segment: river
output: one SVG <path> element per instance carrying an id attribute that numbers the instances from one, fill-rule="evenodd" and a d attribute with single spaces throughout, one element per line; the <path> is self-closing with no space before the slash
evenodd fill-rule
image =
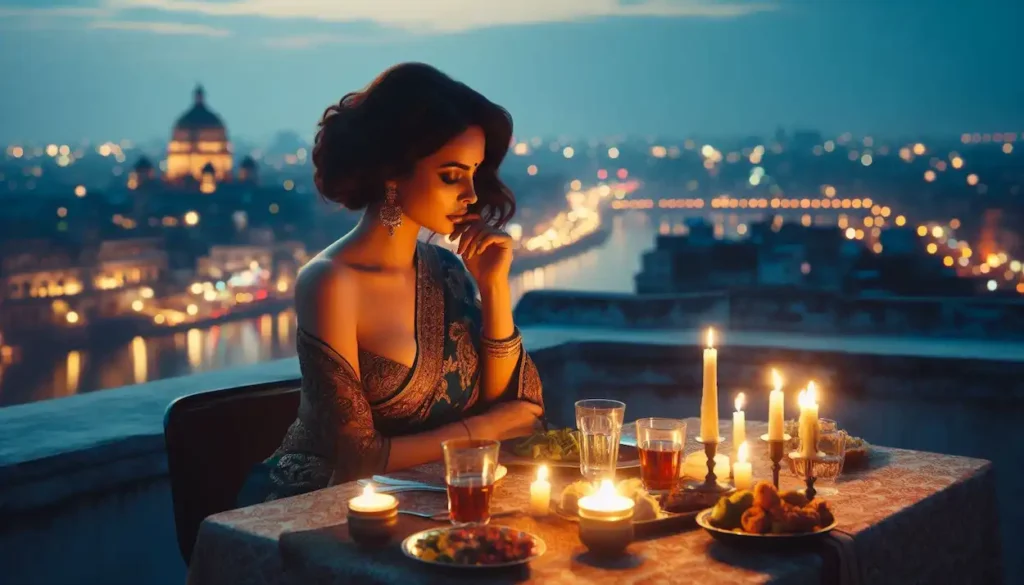
<path id="1" fill-rule="evenodd" d="M 289 310 L 161 336 L 137 337 L 125 344 L 68 351 L 27 350 L 24 354 L 11 356 L 0 363 L 0 407 L 44 400 L 264 361 L 294 356 L 295 330 L 294 311 Z M 604 243 L 577 256 L 517 275 L 511 283 L 513 303 L 529 290 L 545 288 L 621 292 L 633 292 L 633 278 L 639 270 L 642 252 L 651 248 L 658 227 L 653 219 L 639 212 L 627 215 L 611 215 L 612 232 Z"/>

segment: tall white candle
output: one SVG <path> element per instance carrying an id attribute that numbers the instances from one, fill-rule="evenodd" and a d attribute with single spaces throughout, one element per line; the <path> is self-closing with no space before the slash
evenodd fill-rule
<path id="1" fill-rule="evenodd" d="M 701 407 L 701 438 L 705 441 L 713 442 L 719 440 L 718 401 L 717 372 L 717 351 L 714 347 L 714 329 L 709 329 L 707 333 L 707 347 L 703 353 L 703 387 Z"/>
<path id="2" fill-rule="evenodd" d="M 773 389 L 770 394 L 769 409 L 769 440 L 784 440 L 784 395 L 782 391 L 782 380 L 777 370 L 772 369 Z"/>
<path id="3" fill-rule="evenodd" d="M 736 409 L 733 415 L 733 444 L 736 449 L 746 440 L 745 427 L 745 413 L 742 411 L 745 404 L 745 395 L 741 391 L 737 396 L 734 403 Z"/>
<path id="4" fill-rule="evenodd" d="M 738 448 L 737 460 L 733 466 L 733 478 L 736 489 L 750 489 L 752 485 L 752 464 L 748 460 L 748 446 L 746 442 L 742 442 Z"/>
<path id="5" fill-rule="evenodd" d="M 818 418 L 819 409 L 816 399 L 816 389 L 813 381 L 808 384 L 808 388 L 799 394 L 798 401 L 800 408 L 799 428 L 800 444 L 800 452 L 803 457 L 810 458 L 815 457 L 817 452 Z"/>
<path id="6" fill-rule="evenodd" d="M 541 465 L 538 469 L 536 480 L 530 484 L 530 510 L 532 515 L 537 516 L 546 516 L 549 512 L 551 489 L 551 485 L 548 479 L 548 469 L 546 465 Z"/>

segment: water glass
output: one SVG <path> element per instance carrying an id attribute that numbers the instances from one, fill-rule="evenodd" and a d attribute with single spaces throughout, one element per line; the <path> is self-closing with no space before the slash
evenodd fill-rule
<path id="1" fill-rule="evenodd" d="M 641 464 L 641 478 L 647 491 L 667 491 L 673 488 L 680 475 L 687 426 L 683 420 L 664 418 L 644 418 L 636 421 L 637 443 Z"/>
<path id="2" fill-rule="evenodd" d="M 815 466 L 815 473 L 819 480 L 828 484 L 834 485 L 842 471 L 845 459 L 846 445 L 848 436 L 845 431 L 835 428 L 834 430 L 820 431 L 818 438 L 818 456 L 820 461 Z M 832 494 L 824 493 L 822 495 L 833 495 L 839 491 L 830 488 L 825 489 Z"/>
<path id="3" fill-rule="evenodd" d="M 580 434 L 580 472 L 587 481 L 595 482 L 604 479 L 614 479 L 625 409 L 625 404 L 619 401 L 598 399 L 579 400 L 575 405 L 577 428 Z"/>
<path id="4" fill-rule="evenodd" d="M 500 442 L 495 440 L 454 439 L 442 442 L 445 464 L 445 471 L 450 519 L 455 526 L 486 524 L 490 521 L 490 501 L 493 494 Z"/>

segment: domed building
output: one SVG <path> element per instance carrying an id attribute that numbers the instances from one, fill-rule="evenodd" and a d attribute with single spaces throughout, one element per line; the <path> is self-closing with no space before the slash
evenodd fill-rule
<path id="1" fill-rule="evenodd" d="M 230 179 L 233 162 L 232 149 L 225 126 L 219 117 L 207 107 L 203 87 L 199 84 L 194 91 L 194 102 L 191 108 L 178 119 L 174 127 L 171 140 L 168 145 L 165 176 L 166 181 L 179 181 L 189 177 L 201 182 L 206 168 L 209 177 L 209 167 L 213 169 L 213 178 L 218 182 Z"/>

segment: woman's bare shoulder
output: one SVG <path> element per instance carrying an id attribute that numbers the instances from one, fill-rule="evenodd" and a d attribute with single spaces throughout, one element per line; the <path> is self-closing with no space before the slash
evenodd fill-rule
<path id="1" fill-rule="evenodd" d="M 318 256 L 310 261 L 299 271 L 295 291 L 296 314 L 299 327 L 327 344 L 351 363 L 356 363 L 358 347 L 356 340 L 356 328 L 359 303 L 358 286 L 352 269 L 336 259 Z"/>

